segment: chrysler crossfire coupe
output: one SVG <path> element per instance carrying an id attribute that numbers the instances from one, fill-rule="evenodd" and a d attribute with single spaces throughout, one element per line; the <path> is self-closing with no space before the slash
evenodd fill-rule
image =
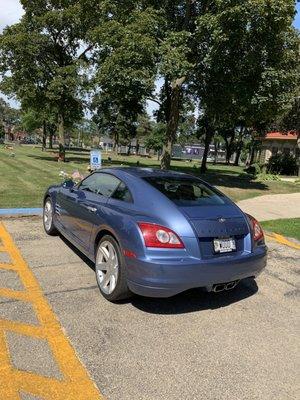
<path id="1" fill-rule="evenodd" d="M 115 301 L 126 298 L 132 293 L 152 297 L 169 297 L 192 288 L 202 288 L 216 292 L 234 289 L 241 280 L 247 278 L 256 278 L 266 266 L 267 250 L 262 229 L 256 219 L 242 212 L 232 201 L 219 191 L 199 178 L 182 173 L 145 168 L 121 168 L 101 169 L 93 173 L 78 184 L 68 180 L 61 185 L 50 187 L 45 194 L 43 222 L 46 233 L 50 235 L 61 234 L 85 255 L 95 263 L 96 278 L 102 295 L 109 301 Z"/>

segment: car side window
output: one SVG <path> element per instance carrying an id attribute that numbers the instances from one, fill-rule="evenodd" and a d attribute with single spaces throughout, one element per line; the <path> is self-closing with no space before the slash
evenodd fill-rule
<path id="1" fill-rule="evenodd" d="M 114 199 L 126 202 L 133 202 L 133 199 L 131 194 L 128 188 L 124 182 L 120 182 L 119 186 L 117 188 L 111 197 Z"/>
<path id="2" fill-rule="evenodd" d="M 79 185 L 79 189 L 85 191 L 89 191 L 93 193 L 101 195 L 106 197 L 110 197 L 115 191 L 117 189 L 121 182 L 120 180 L 112 175 L 103 173 L 94 173 L 88 177 Z"/>

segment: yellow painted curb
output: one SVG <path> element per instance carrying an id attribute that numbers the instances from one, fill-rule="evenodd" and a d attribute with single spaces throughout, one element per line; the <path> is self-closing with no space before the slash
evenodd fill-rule
<path id="1" fill-rule="evenodd" d="M 294 249 L 300 250 L 300 245 L 296 244 L 297 243 L 292 242 L 283 236 L 276 233 L 272 233 L 270 234 L 266 233 L 265 235 L 269 238 L 276 241 L 277 242 L 281 244 L 285 245 Z"/>
<path id="2" fill-rule="evenodd" d="M 81 363 L 63 330 L 57 318 L 43 294 L 42 290 L 37 280 L 29 267 L 26 263 L 3 224 L 0 223 L 0 238 L 2 242 L 1 250 L 8 253 L 12 261 L 8 264 L 0 263 L 0 270 L 12 270 L 18 273 L 25 289 L 22 291 L 0 288 L 0 296 L 30 303 L 35 311 L 39 322 L 37 326 L 4 319 L 0 319 L 0 400 L 21 400 L 20 391 L 49 400 L 104 400 L 85 368 Z M 50 378 L 35 373 L 18 370 L 13 366 L 6 338 L 7 331 L 12 331 L 19 334 L 46 340 L 52 352 L 54 358 L 63 376 L 63 379 Z"/>

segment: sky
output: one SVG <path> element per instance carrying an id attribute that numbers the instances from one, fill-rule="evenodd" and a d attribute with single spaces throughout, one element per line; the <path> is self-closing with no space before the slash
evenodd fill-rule
<path id="1" fill-rule="evenodd" d="M 8 25 L 10 25 L 18 21 L 22 15 L 23 14 L 23 10 L 19 0 L 0 0 L 0 32 L 2 32 L 3 28 Z"/>
<path id="2" fill-rule="evenodd" d="M 6 26 L 18 22 L 23 13 L 23 10 L 19 0 L 0 0 L 0 34 Z M 300 0 L 296 0 L 297 2 L 296 7 L 297 13 L 294 24 L 296 28 L 300 29 Z M 151 116 L 153 111 L 157 108 L 156 104 L 152 102 L 148 102 L 148 111 Z M 10 99 L 9 103 L 13 106 L 17 106 L 16 102 Z M 5 96 L 0 93 L 1 97 L 5 98 Z"/>

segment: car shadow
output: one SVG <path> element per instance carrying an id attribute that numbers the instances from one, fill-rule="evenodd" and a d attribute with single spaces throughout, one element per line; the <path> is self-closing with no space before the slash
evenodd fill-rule
<path id="1" fill-rule="evenodd" d="M 216 293 L 212 292 L 208 292 L 201 288 L 188 290 L 170 298 L 151 298 L 134 295 L 129 299 L 118 302 L 118 304 L 131 304 L 136 308 L 144 312 L 155 314 L 163 314 L 167 315 L 188 313 L 207 310 L 212 310 L 222 308 L 251 297 L 258 292 L 258 287 L 255 280 L 251 278 L 241 281 L 237 287 L 233 290 Z M 94 263 L 90 260 L 71 243 L 64 236 L 60 235 L 61 240 L 90 268 L 94 271 L 95 269 Z"/>
<path id="2" fill-rule="evenodd" d="M 250 278 L 243 280 L 234 290 L 216 293 L 212 292 L 208 292 L 203 289 L 192 289 L 170 298 L 148 298 L 137 296 L 130 299 L 131 304 L 142 311 L 153 314 L 162 314 L 166 315 L 181 314 L 203 311 L 208 310 L 213 310 L 226 307 L 230 305 L 243 300 L 252 296 L 258 292 L 258 286 L 254 279 Z"/>
<path id="3" fill-rule="evenodd" d="M 59 234 L 60 239 L 80 258 L 86 265 L 94 271 L 95 271 L 95 266 L 93 262 L 87 257 L 74 245 L 66 238 L 61 234 Z"/>

